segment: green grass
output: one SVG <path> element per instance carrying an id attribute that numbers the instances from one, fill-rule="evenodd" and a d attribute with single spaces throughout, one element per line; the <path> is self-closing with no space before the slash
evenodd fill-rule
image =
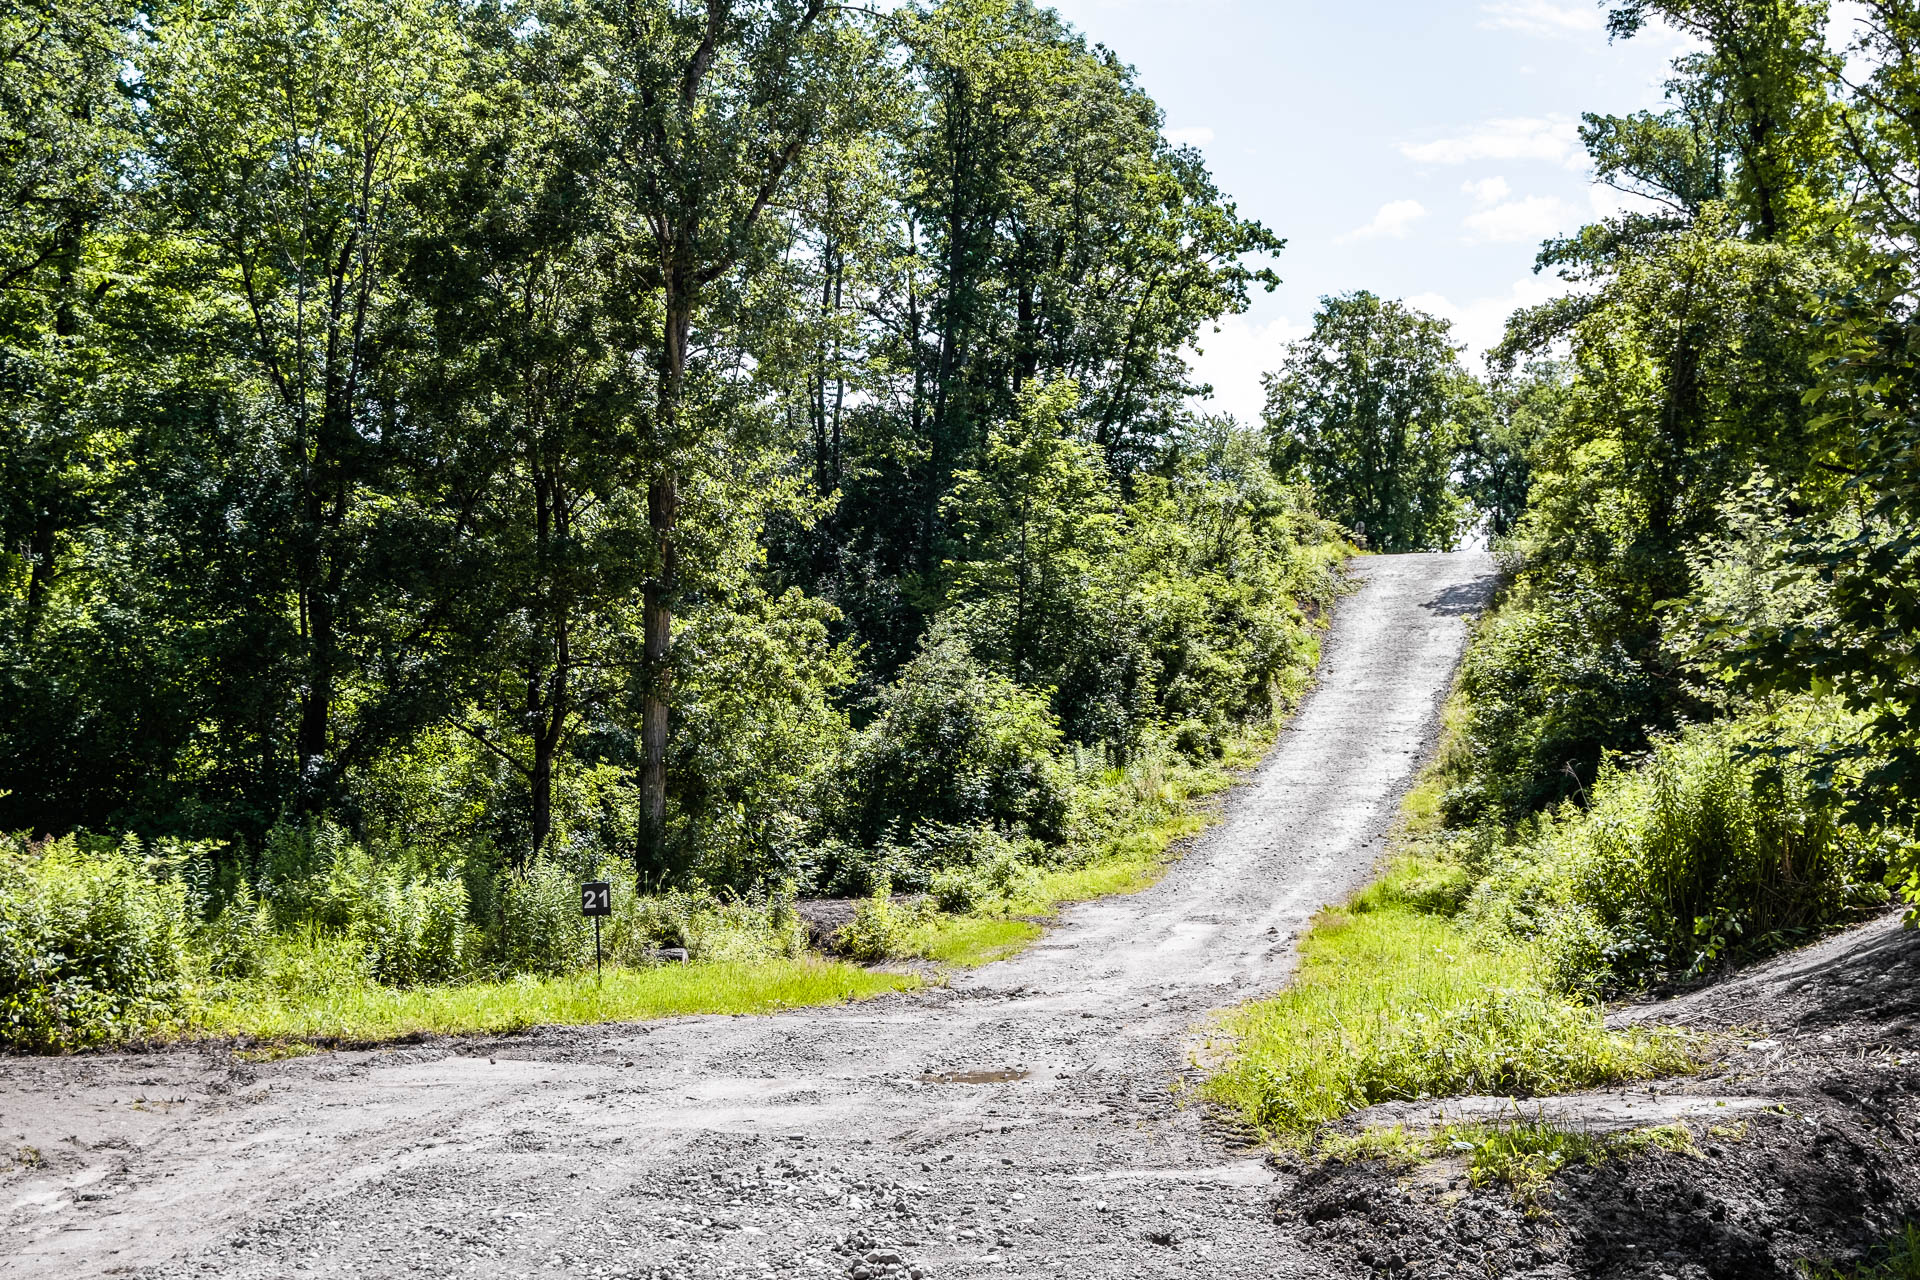
<path id="1" fill-rule="evenodd" d="M 1232 1049 L 1205 1087 L 1208 1098 L 1238 1114 L 1270 1141 L 1303 1146 L 1321 1124 L 1374 1103 L 1476 1093 L 1535 1095 L 1684 1071 L 1694 1062 L 1689 1041 L 1669 1032 L 1608 1032 L 1597 1008 L 1570 1002 L 1547 989 L 1534 956 L 1520 947 L 1485 950 L 1446 913 L 1456 876 L 1451 868 L 1426 859 L 1408 859 L 1343 909 L 1322 911 L 1303 945 L 1300 971 L 1288 991 L 1225 1016 L 1220 1026 Z"/>
<path id="2" fill-rule="evenodd" d="M 1521 1121 L 1490 1126 L 1452 1126 L 1435 1135 L 1435 1143 L 1456 1150 L 1467 1149 L 1470 1180 L 1474 1186 L 1505 1185 L 1517 1203 L 1536 1209 L 1548 1180 L 1558 1171 L 1576 1163 L 1594 1167 L 1613 1159 L 1630 1159 L 1652 1151 L 1697 1152 L 1690 1131 L 1678 1124 L 1640 1129 L 1623 1134 L 1598 1134 L 1568 1129 L 1543 1121 Z"/>
<path id="3" fill-rule="evenodd" d="M 1440 801 L 1463 767 L 1465 707 L 1456 696 L 1445 707 L 1440 748 L 1402 805 L 1393 842 L 1398 858 L 1384 875 L 1343 907 L 1322 910 L 1301 945 L 1301 964 L 1293 982 L 1281 994 L 1224 1015 L 1208 1051 L 1214 1071 L 1203 1088 L 1204 1095 L 1277 1145 L 1308 1148 L 1323 1124 L 1375 1103 L 1483 1093 L 1528 1096 L 1690 1071 L 1696 1061 L 1694 1041 L 1671 1031 L 1608 1032 L 1597 1007 L 1565 998 L 1549 986 L 1540 948 L 1518 944 L 1489 947 L 1458 918 L 1473 878 L 1446 855 Z"/>
<path id="4" fill-rule="evenodd" d="M 1846 1267 L 1825 1263 L 1806 1262 L 1801 1265 L 1801 1272 L 1811 1280 L 1920 1280 L 1920 1223 L 1907 1223 L 1900 1232 L 1882 1245 L 1866 1261 Z"/>
<path id="5" fill-rule="evenodd" d="M 1313 1150 L 1320 1158 L 1348 1162 L 1379 1161 L 1400 1172 L 1436 1158 L 1465 1156 L 1470 1183 L 1476 1187 L 1505 1186 L 1518 1204 L 1537 1209 L 1545 1186 L 1556 1172 L 1573 1165 L 1597 1166 L 1610 1160 L 1634 1158 L 1655 1150 L 1698 1154 L 1690 1130 L 1679 1124 L 1645 1128 L 1619 1134 L 1601 1134 L 1565 1128 L 1543 1120 L 1520 1119 L 1493 1124 L 1445 1125 L 1426 1132 L 1410 1132 L 1401 1126 L 1322 1136 Z"/>
<path id="6" fill-rule="evenodd" d="M 1113 895 L 1136 893 L 1156 883 L 1168 866 L 1167 850 L 1176 842 L 1203 832 L 1212 823 L 1210 817 L 1190 812 L 1172 816 L 1113 841 L 1104 857 L 1087 865 L 1048 871 L 1039 876 L 1030 891 L 1024 892 L 1013 903 L 1015 910 L 1035 914 L 1049 912 L 1061 905 Z"/>
<path id="7" fill-rule="evenodd" d="M 670 965 L 639 970 L 609 969 L 599 983 L 591 972 L 560 977 L 400 989 L 356 984 L 284 995 L 251 987 L 208 1009 L 193 1029 L 200 1036 L 236 1036 L 263 1044 L 362 1044 L 396 1040 L 419 1034 L 504 1033 L 539 1025 L 568 1025 L 652 1019 L 695 1014 L 750 1014 L 858 1000 L 919 985 L 916 977 L 809 958 L 758 962 Z"/>
<path id="8" fill-rule="evenodd" d="M 1009 958 L 1017 954 L 1043 933 L 1041 926 L 1025 920 L 971 916 L 940 916 L 914 927 L 908 934 L 906 949 L 913 956 L 952 967 L 971 968 Z"/>

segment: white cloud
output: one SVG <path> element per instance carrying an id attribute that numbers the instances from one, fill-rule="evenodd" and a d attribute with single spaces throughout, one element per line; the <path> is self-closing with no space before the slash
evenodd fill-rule
<path id="1" fill-rule="evenodd" d="M 1604 25 L 1601 12 L 1593 4 L 1559 4 L 1546 0 L 1511 0 L 1504 3 L 1482 4 L 1481 9 L 1484 16 L 1478 25 L 1483 29 L 1514 30 L 1533 35 L 1565 35 L 1602 30 Z"/>
<path id="2" fill-rule="evenodd" d="M 1462 191 L 1472 197 L 1476 204 L 1487 205 L 1496 203 L 1506 198 L 1512 190 L 1504 177 L 1495 176 L 1483 180 L 1471 181 L 1462 184 Z"/>
<path id="3" fill-rule="evenodd" d="M 1164 134 L 1168 142 L 1176 146 L 1187 146 L 1204 147 L 1214 141 L 1215 133 L 1211 127 L 1198 126 L 1166 130 Z"/>
<path id="4" fill-rule="evenodd" d="M 1202 412 L 1231 413 L 1244 424 L 1258 424 L 1265 406 L 1265 392 L 1261 382 L 1262 375 L 1280 366 L 1285 346 L 1310 332 L 1310 327 L 1282 317 L 1263 324 L 1254 323 L 1244 316 L 1224 316 L 1216 330 L 1204 329 L 1197 339 L 1197 348 L 1185 352 L 1195 381 L 1213 386 L 1213 396 L 1196 402 L 1194 407 Z"/>
<path id="5" fill-rule="evenodd" d="M 1418 163 L 1451 165 L 1483 160 L 1502 161 L 1525 160 L 1545 161 L 1576 169 L 1584 167 L 1588 159 L 1579 141 L 1576 122 L 1566 116 L 1554 115 L 1542 118 L 1508 118 L 1488 120 L 1465 135 L 1426 142 L 1401 144 L 1402 154 Z"/>
<path id="6" fill-rule="evenodd" d="M 1453 339 L 1467 344 L 1469 359 L 1476 359 L 1497 344 L 1504 335 L 1507 317 L 1516 309 L 1539 304 L 1569 291 L 1567 283 L 1551 276 L 1530 275 L 1515 282 L 1505 294 L 1458 304 L 1438 293 L 1419 294 L 1406 300 L 1409 305 L 1451 322 Z"/>
<path id="7" fill-rule="evenodd" d="M 1338 237 L 1336 243 L 1378 238 L 1404 238 L 1409 232 L 1413 223 L 1426 215 L 1427 211 L 1418 201 L 1408 199 L 1390 202 L 1381 206 L 1370 223 Z"/>
<path id="8" fill-rule="evenodd" d="M 1537 242 L 1549 236 L 1574 230 L 1582 220 L 1582 210 L 1556 197 L 1530 196 L 1520 200 L 1507 202 L 1467 215 L 1464 224 L 1472 239 L 1479 242 L 1508 243 Z"/>

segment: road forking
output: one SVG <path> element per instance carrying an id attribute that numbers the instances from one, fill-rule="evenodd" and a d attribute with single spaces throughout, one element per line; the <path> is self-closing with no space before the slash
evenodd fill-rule
<path id="1" fill-rule="evenodd" d="M 1318 683 L 1259 769 L 1229 796 L 1220 822 L 1150 890 L 1074 907 L 1027 953 L 930 990 L 838 1009 L 544 1031 L 248 1065 L 208 1051 L 0 1061 L 0 1150 L 34 1147 L 41 1163 L 5 1174 L 0 1277 L 154 1276 L 847 1276 L 855 1265 L 877 1273 L 895 1256 L 933 1277 L 1326 1276 L 1328 1268 L 1271 1221 L 1269 1173 L 1176 1096 L 1209 1013 L 1273 991 L 1295 963 L 1294 940 L 1318 907 L 1362 885 L 1382 853 L 1399 801 L 1437 737 L 1440 707 L 1494 573 L 1489 556 L 1462 554 L 1365 557 L 1326 637 Z"/>

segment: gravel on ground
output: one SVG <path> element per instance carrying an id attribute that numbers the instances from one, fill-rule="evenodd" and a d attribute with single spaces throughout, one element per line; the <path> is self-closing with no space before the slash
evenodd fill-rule
<path id="1" fill-rule="evenodd" d="M 1273 992 L 1295 964 L 1295 941 L 1316 909 L 1363 885 L 1383 852 L 1402 796 L 1435 742 L 1441 705 L 1494 571 L 1484 554 L 1364 557 L 1327 637 L 1318 682 L 1261 767 L 1227 799 L 1221 822 L 1146 892 L 1077 906 L 1020 958 L 956 976 L 943 986 L 836 1009 L 559 1029 L 250 1063 L 217 1048 L 0 1062 L 0 1252 L 0 1277 L 286 1277 L 291 1276 L 724 1277 L 1304 1277 L 1366 1272 L 1273 1218 L 1278 1171 L 1211 1123 L 1191 1095 L 1193 1054 L 1212 1012 Z"/>

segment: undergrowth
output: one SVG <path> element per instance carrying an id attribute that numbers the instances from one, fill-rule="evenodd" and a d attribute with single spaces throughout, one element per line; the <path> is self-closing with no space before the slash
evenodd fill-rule
<path id="1" fill-rule="evenodd" d="M 1850 1267 L 1842 1267 L 1831 1264 L 1806 1264 L 1802 1270 L 1809 1280 L 1920 1280 L 1920 1223 L 1908 1223 L 1868 1260 Z"/>
<path id="2" fill-rule="evenodd" d="M 868 744 L 889 761 L 918 742 L 915 775 L 960 787 L 944 810 L 900 833 L 890 820 L 862 847 L 830 839 L 788 879 L 744 895 L 698 883 L 637 893 L 626 868 L 559 845 L 514 867 L 429 843 L 379 848 L 326 821 L 276 825 L 260 848 L 78 834 L 47 840 L 0 836 L 0 1046 L 48 1053 L 193 1036 L 234 1036 L 272 1043 L 363 1042 L 429 1031 L 494 1031 L 529 1025 L 768 1009 L 862 997 L 916 981 L 810 958 L 795 898 L 800 887 L 863 882 L 869 893 L 835 943 L 839 954 L 866 964 L 907 960 L 966 967 L 1006 958 L 1030 943 L 1061 904 L 1135 891 L 1157 880 L 1173 844 L 1208 825 L 1195 805 L 1259 759 L 1278 722 L 1304 691 L 1319 641 L 1306 619 L 1262 695 L 1265 713 L 1239 725 L 1185 723 L 1148 732 L 1125 753 L 1061 743 L 1033 698 L 1007 693 L 1008 711 L 984 724 L 965 719 L 966 699 L 916 700 Z M 602 931 L 607 980 L 591 987 L 596 934 L 578 912 L 581 881 L 612 880 L 614 912 Z M 981 778 L 1019 820 L 1000 821 L 967 808 Z M 965 722 L 962 779 L 944 764 L 942 727 Z M 690 965 L 661 966 L 663 948 L 684 949 Z M 893 774 L 872 769 L 875 788 Z"/>
<path id="3" fill-rule="evenodd" d="M 228 1035 L 273 1044 L 368 1042 L 426 1032 L 493 1032 L 534 1025 L 766 1010 L 864 997 L 913 985 L 920 979 L 809 957 L 791 885 L 748 899 L 692 888 L 640 894 L 619 886 L 602 934 L 607 978 L 594 984 L 594 931 L 579 915 L 578 884 L 588 878 L 624 879 L 619 870 L 536 859 L 522 871 L 473 882 L 443 869 L 380 864 L 332 827 L 288 834 L 267 851 L 261 881 L 219 884 L 220 866 L 208 845 L 74 838 L 0 841 L 0 1044 L 56 1053 L 139 1040 Z M 839 940 L 841 954 L 867 963 L 910 958 L 963 968 L 1009 957 L 1040 935 L 1042 919 L 1064 903 L 1139 889 L 1155 881 L 1172 843 L 1205 827 L 1193 802 L 1230 785 L 1236 769 L 1255 761 L 1267 737 L 1233 738 L 1216 757 L 1196 759 L 1162 746 L 1118 767 L 1092 762 L 1076 777 L 1075 839 L 1054 849 L 983 833 L 959 833 L 983 854 L 974 864 L 958 862 L 934 896 L 895 900 L 884 881 Z M 683 948 L 692 964 L 660 965 L 664 947 Z"/>
<path id="4" fill-rule="evenodd" d="M 1535 939 L 1479 932 L 1461 913 L 1476 884 L 1470 869 L 1451 853 L 1442 830 L 1442 798 L 1459 758 L 1461 707 L 1450 703 L 1441 752 L 1404 803 L 1395 862 L 1383 877 L 1342 906 L 1321 911 L 1301 945 L 1299 971 L 1281 994 L 1226 1014 L 1218 1024 L 1225 1050 L 1204 1091 L 1272 1142 L 1301 1148 L 1330 1120 L 1377 1103 L 1469 1094 L 1531 1096 L 1686 1071 L 1694 1062 L 1693 1044 L 1681 1034 L 1665 1030 L 1609 1031 L 1597 1006 L 1556 986 L 1543 948 Z"/>
<path id="5" fill-rule="evenodd" d="M 1276 731 L 1271 727 L 1226 739 L 1218 758 L 1197 759 L 1167 750 L 1147 752 L 1124 766 L 1091 768 L 1082 777 L 1083 823 L 1078 840 L 1064 851 L 1006 855 L 968 873 L 950 873 L 916 909 L 900 906 L 884 891 L 863 902 L 838 941 L 842 952 L 863 959 L 919 959 L 963 968 L 1006 959 L 1042 934 L 1037 920 L 1052 916 L 1062 905 L 1140 891 L 1154 884 L 1167 867 L 1170 847 L 1205 830 L 1212 820 L 1195 803 L 1229 788 L 1238 775 L 1258 762 Z"/>
<path id="6" fill-rule="evenodd" d="M 1609 1032 L 1598 1008 L 1563 997 L 1549 987 L 1538 956 L 1525 947 L 1486 948 L 1448 912 L 1458 881 L 1449 867 L 1410 857 L 1343 909 L 1323 911 L 1302 944 L 1300 970 L 1286 992 L 1226 1015 L 1221 1028 L 1233 1041 L 1230 1055 L 1206 1086 L 1209 1097 L 1237 1112 L 1271 1140 L 1301 1146 L 1326 1122 L 1375 1103 L 1474 1093 L 1531 1096 L 1687 1070 L 1693 1060 L 1687 1040 L 1667 1031 Z"/>

